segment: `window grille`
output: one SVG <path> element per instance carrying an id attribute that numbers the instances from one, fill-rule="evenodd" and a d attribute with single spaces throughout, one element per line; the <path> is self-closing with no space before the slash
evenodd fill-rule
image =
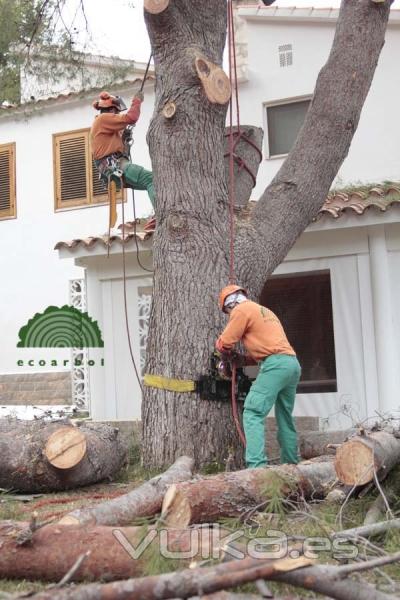
<path id="1" fill-rule="evenodd" d="M 279 60 L 280 67 L 285 67 L 292 66 L 293 64 L 293 53 L 292 44 L 286 44 L 278 46 Z"/>

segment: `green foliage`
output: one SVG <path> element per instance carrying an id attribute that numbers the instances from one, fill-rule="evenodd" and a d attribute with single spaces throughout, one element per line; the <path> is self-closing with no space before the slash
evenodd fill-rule
<path id="1" fill-rule="evenodd" d="M 59 81 L 66 77 L 71 81 L 71 73 L 75 86 L 79 81 L 78 88 L 82 90 L 94 87 L 104 87 L 125 79 L 129 67 L 124 63 L 112 57 L 94 78 L 93 69 L 86 65 L 84 52 L 75 50 L 80 33 L 74 23 L 78 15 L 85 20 L 84 5 L 80 7 L 80 15 L 75 14 L 72 22 L 66 22 L 63 14 L 64 0 L 0 0 L 0 103 L 4 101 L 19 103 L 21 98 L 21 71 L 27 79 L 31 74 L 41 86 L 48 90 L 48 84 Z M 86 23 L 85 44 L 91 41 L 88 23 Z"/>
<path id="2" fill-rule="evenodd" d="M 50 0 L 46 2 L 35 0 L 0 0 L 0 101 L 6 100 L 12 102 L 18 102 L 20 98 L 20 68 L 26 62 L 29 51 L 34 43 L 38 46 L 45 44 L 50 32 L 50 24 L 54 17 L 58 5 L 57 0 Z"/>

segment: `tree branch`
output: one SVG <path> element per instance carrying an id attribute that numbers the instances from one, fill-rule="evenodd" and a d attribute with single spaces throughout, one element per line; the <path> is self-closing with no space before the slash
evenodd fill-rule
<path id="1" fill-rule="evenodd" d="M 253 292 L 259 294 L 266 279 L 280 263 L 296 240 L 317 214 L 325 199 L 335 176 L 348 153 L 352 139 L 357 128 L 363 104 L 368 93 L 383 44 L 392 0 L 376 5 L 369 0 L 347 0 L 342 2 L 332 48 L 327 62 L 319 73 L 313 98 L 303 126 L 292 150 L 279 171 L 261 197 L 252 214 L 251 227 L 247 224 L 240 232 L 237 243 L 237 256 L 242 257 L 240 282 L 244 284 L 250 281 Z M 254 276 L 254 264 L 258 268 L 258 276 Z"/>

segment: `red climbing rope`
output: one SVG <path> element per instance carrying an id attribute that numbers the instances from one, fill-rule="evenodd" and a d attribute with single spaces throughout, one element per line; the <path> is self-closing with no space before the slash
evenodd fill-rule
<path id="1" fill-rule="evenodd" d="M 239 124 L 238 99 L 236 62 L 236 58 L 231 56 L 235 54 L 235 44 L 232 0 L 228 0 L 228 12 L 227 16 L 228 26 L 228 44 L 229 66 L 229 78 L 232 91 L 229 103 L 229 208 L 230 240 L 229 280 L 231 284 L 236 282 L 234 263 L 234 208 L 236 197 L 234 167 L 234 143 L 233 120 L 233 85 L 235 86 L 236 94 L 236 100 L 237 118 Z"/>
<path id="2" fill-rule="evenodd" d="M 227 19 L 228 23 L 229 71 L 229 77 L 232 91 L 229 106 L 229 205 L 230 237 L 229 281 L 229 283 L 236 283 L 234 256 L 235 228 L 234 211 L 236 196 L 234 163 L 236 157 L 235 150 L 241 136 L 240 123 L 239 100 L 237 70 L 233 4 L 232 0 L 228 0 L 228 10 Z M 231 397 L 232 415 L 238 434 L 243 446 L 246 446 L 246 439 L 240 422 L 236 392 L 236 365 L 232 364 Z M 233 121 L 234 103 L 233 96 L 235 97 L 235 101 L 237 128 L 235 133 L 233 129 Z"/>

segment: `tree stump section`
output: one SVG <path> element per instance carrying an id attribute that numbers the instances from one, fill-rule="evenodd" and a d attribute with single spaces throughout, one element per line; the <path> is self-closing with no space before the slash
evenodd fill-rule
<path id="1" fill-rule="evenodd" d="M 92 507 L 77 509 L 66 515 L 60 520 L 60 525 L 82 525 L 86 524 L 109 525 L 128 525 L 136 518 L 141 517 L 152 516 L 160 511 L 164 495 L 169 485 L 176 482 L 185 481 L 191 478 L 194 460 L 188 457 L 181 457 L 164 473 L 155 477 L 129 493 L 96 505 Z"/>
<path id="2" fill-rule="evenodd" d="M 0 487 L 11 488 L 23 492 L 44 492 L 68 490 L 95 483 L 113 477 L 127 462 L 128 450 L 126 442 L 122 439 L 118 429 L 99 423 L 83 423 L 75 427 L 70 421 L 66 420 L 48 423 L 44 421 L 20 421 L 16 420 L 0 430 L 0 454 L 2 458 L 0 468 Z"/>
<path id="3" fill-rule="evenodd" d="M 254 188 L 257 175 L 262 156 L 263 130 L 259 127 L 248 125 L 240 125 L 240 138 L 238 132 L 237 127 L 233 127 L 234 147 L 234 160 L 235 208 L 243 209 L 247 204 L 250 198 L 253 187 Z M 229 179 L 230 129 L 228 126 L 225 131 L 225 168 L 226 180 L 229 186 Z"/>
<path id="4" fill-rule="evenodd" d="M 195 60 L 195 67 L 199 78 L 202 84 L 205 93 L 208 99 L 211 103 L 225 105 L 229 100 L 231 96 L 231 85 L 228 77 L 221 67 L 211 62 L 204 57 L 198 56 Z"/>
<path id="5" fill-rule="evenodd" d="M 333 461 L 325 456 L 325 460 L 311 461 L 305 461 L 297 465 L 284 465 L 272 467 L 245 470 L 221 474 L 187 482 L 172 485 L 166 493 L 162 508 L 162 518 L 168 527 L 174 527 L 183 528 L 195 523 L 215 522 L 223 517 L 237 517 L 259 506 L 264 510 L 272 496 L 280 495 L 284 497 L 295 496 L 300 494 L 307 498 L 323 498 L 336 480 L 336 476 Z"/>
<path id="6" fill-rule="evenodd" d="M 169 1 L 171 0 L 144 0 L 144 9 L 148 12 L 152 14 L 158 14 L 164 11 L 169 5 Z"/>
<path id="7" fill-rule="evenodd" d="M 82 460 L 86 453 L 86 439 L 84 433 L 76 427 L 64 427 L 51 434 L 45 446 L 44 453 L 50 464 L 59 469 L 70 469 L 76 466 Z"/>
<path id="8" fill-rule="evenodd" d="M 338 479 L 343 483 L 348 485 L 357 486 L 365 485 L 374 479 L 375 475 L 381 480 L 388 474 L 390 470 L 400 462 L 400 439 L 391 433 L 384 431 L 374 431 L 353 437 L 341 445 L 336 452 L 335 463 L 335 467 Z"/>

